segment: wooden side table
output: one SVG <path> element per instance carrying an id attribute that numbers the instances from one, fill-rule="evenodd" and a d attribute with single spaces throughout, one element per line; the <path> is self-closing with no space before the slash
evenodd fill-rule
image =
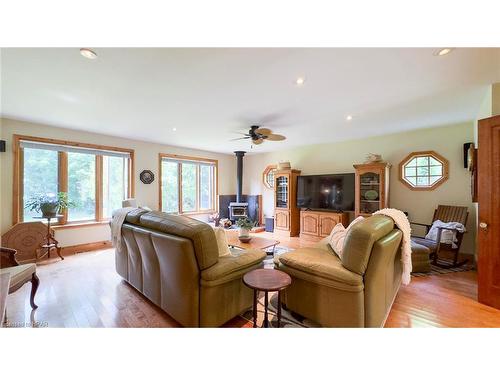
<path id="1" fill-rule="evenodd" d="M 65 259 L 61 254 L 61 248 L 58 242 L 54 237 L 51 232 L 51 219 L 58 219 L 63 217 L 63 215 L 57 215 L 53 216 L 45 216 L 33 217 L 37 219 L 47 220 L 47 233 L 45 239 L 45 244 L 41 244 L 42 254 L 40 257 L 44 255 L 43 251 L 45 250 L 47 254 L 47 258 L 50 258 L 50 253 L 52 249 L 56 250 L 58 256 L 63 260 Z"/>
<path id="2" fill-rule="evenodd" d="M 268 292 L 277 291 L 278 293 L 278 305 L 277 309 L 278 329 L 281 324 L 281 291 L 283 290 L 291 284 L 291 278 L 289 275 L 282 271 L 274 269 L 256 269 L 245 274 L 243 278 L 243 283 L 254 291 L 253 312 L 253 328 L 257 327 L 257 297 L 259 291 L 265 291 L 265 310 L 263 326 L 265 328 L 269 327 L 268 312 Z"/>

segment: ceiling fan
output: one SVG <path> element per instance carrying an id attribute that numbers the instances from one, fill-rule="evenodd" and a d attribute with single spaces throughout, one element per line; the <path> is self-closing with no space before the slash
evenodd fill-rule
<path id="1" fill-rule="evenodd" d="M 282 135 L 278 134 L 274 134 L 270 129 L 266 128 L 262 128 L 257 125 L 253 125 L 247 133 L 243 133 L 244 137 L 233 139 L 231 140 L 233 141 L 245 139 L 251 139 L 253 144 L 258 145 L 264 142 L 264 140 L 273 141 L 282 141 L 286 139 L 286 137 Z"/>

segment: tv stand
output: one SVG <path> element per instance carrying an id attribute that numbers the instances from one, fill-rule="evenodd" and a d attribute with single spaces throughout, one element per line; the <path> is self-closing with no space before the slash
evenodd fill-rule
<path id="1" fill-rule="evenodd" d="M 302 210 L 300 213 L 300 238 L 308 240 L 319 240 L 329 235 L 331 231 L 338 223 L 342 223 L 346 227 L 349 221 L 349 217 L 348 213 L 344 212 L 321 211 L 307 210 Z"/>

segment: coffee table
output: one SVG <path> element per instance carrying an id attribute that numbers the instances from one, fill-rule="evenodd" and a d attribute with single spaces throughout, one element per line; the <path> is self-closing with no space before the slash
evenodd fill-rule
<path id="1" fill-rule="evenodd" d="M 252 289 L 254 293 L 253 310 L 253 328 L 257 327 L 257 297 L 259 291 L 265 291 L 265 312 L 263 326 L 265 328 L 269 327 L 268 312 L 268 292 L 278 291 L 278 303 L 277 312 L 278 328 L 280 327 L 281 321 L 281 291 L 283 290 L 291 284 L 291 277 L 287 274 L 285 272 L 274 269 L 257 269 L 246 273 L 243 277 L 243 281 L 245 285 Z"/>
<path id="2" fill-rule="evenodd" d="M 270 254 L 274 253 L 275 246 L 279 244 L 278 240 L 264 238 L 262 237 L 252 236 L 251 242 L 245 243 L 241 242 L 238 238 L 238 230 L 227 230 L 226 235 L 227 241 L 229 246 L 244 249 L 254 249 L 263 250 Z"/>

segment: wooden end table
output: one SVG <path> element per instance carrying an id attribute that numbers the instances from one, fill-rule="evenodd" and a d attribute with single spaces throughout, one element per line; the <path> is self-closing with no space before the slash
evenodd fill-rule
<path id="1" fill-rule="evenodd" d="M 259 291 L 265 291 L 265 310 L 263 326 L 265 328 L 269 327 L 268 312 L 268 292 L 278 291 L 278 305 L 277 310 L 278 329 L 281 324 L 281 291 L 288 287 L 291 283 L 291 277 L 287 274 L 285 272 L 274 269 L 256 269 L 245 274 L 243 278 L 244 284 L 253 290 L 254 294 L 253 309 L 253 328 L 257 327 L 257 299 Z"/>
<path id="2" fill-rule="evenodd" d="M 58 242 L 54 237 L 51 232 L 51 219 L 58 219 L 63 217 L 63 215 L 56 215 L 52 216 L 45 216 L 33 217 L 37 219 L 47 220 L 47 233 L 45 239 L 45 244 L 42 244 L 41 247 L 42 251 L 46 250 L 47 258 L 50 258 L 50 253 L 52 249 L 56 250 L 58 256 L 63 260 L 65 259 L 61 254 L 61 248 L 58 243 Z M 41 257 L 46 254 L 43 253 L 39 256 Z"/>

